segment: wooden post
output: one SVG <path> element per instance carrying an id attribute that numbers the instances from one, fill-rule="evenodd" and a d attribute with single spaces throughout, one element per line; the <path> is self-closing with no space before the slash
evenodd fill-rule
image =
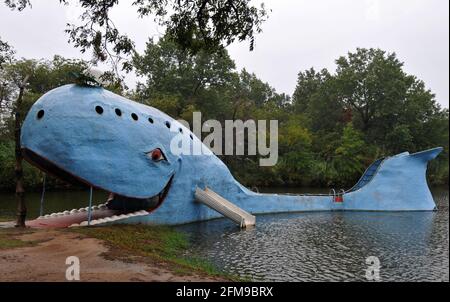
<path id="1" fill-rule="evenodd" d="M 21 150 L 21 144 L 20 140 L 21 132 L 21 120 L 20 113 L 22 105 L 22 101 L 26 83 L 27 83 L 29 76 L 27 75 L 19 85 L 19 94 L 14 107 L 15 124 L 14 125 L 15 149 L 15 166 L 16 188 L 15 194 L 16 198 L 17 208 L 17 214 L 16 227 L 26 227 L 25 222 L 27 211 L 25 200 L 25 192 L 23 182 L 23 173 L 22 162 L 23 158 Z"/>

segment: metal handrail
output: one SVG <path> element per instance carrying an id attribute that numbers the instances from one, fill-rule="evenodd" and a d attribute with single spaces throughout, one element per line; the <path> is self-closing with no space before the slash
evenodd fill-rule
<path id="1" fill-rule="evenodd" d="M 332 201 L 333 203 L 336 198 L 336 192 L 334 188 L 331 188 L 329 192 L 329 196 L 333 196 L 332 197 Z M 332 191 L 332 195 L 331 194 Z"/>

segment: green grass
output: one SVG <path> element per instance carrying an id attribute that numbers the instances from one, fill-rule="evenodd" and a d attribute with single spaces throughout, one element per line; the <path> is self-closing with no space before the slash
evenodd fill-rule
<path id="1" fill-rule="evenodd" d="M 0 222 L 6 222 L 13 221 L 15 218 L 16 217 L 8 216 L 0 216 Z"/>
<path id="2" fill-rule="evenodd" d="M 123 261 L 133 261 L 135 256 L 142 256 L 149 262 L 161 264 L 168 267 L 172 272 L 182 275 L 196 274 L 210 276 L 232 281 L 242 281 L 241 278 L 222 272 L 209 262 L 194 255 L 185 255 L 189 247 L 189 242 L 186 234 L 177 231 L 170 227 L 141 225 L 116 225 L 112 226 L 73 228 L 68 230 L 102 240 L 108 243 L 113 248 L 105 256 L 108 258 L 119 259 Z"/>
<path id="3" fill-rule="evenodd" d="M 30 241 L 24 241 L 17 238 L 17 236 L 18 236 L 29 233 L 32 231 L 25 229 L 12 229 L 8 228 L 10 229 L 0 229 L 0 250 L 10 249 L 22 247 L 32 246 L 36 244 L 36 242 Z"/>

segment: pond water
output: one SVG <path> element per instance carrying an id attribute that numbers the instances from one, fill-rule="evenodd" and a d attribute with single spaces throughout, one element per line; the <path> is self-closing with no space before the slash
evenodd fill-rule
<path id="1" fill-rule="evenodd" d="M 330 212 L 263 215 L 257 216 L 257 226 L 252 229 L 240 231 L 230 222 L 224 219 L 186 225 L 176 228 L 188 233 L 193 244 L 190 253 L 197 254 L 207 258 L 225 271 L 261 281 L 364 281 L 366 272 L 369 266 L 366 262 L 367 257 L 373 256 L 378 257 L 380 264 L 379 274 L 381 281 L 449 281 L 449 193 L 447 188 L 433 189 L 433 194 L 439 210 L 435 212 Z"/>
<path id="2" fill-rule="evenodd" d="M 449 195 L 448 188 L 433 188 L 433 194 L 439 210 L 435 212 L 323 212 L 261 215 L 257 216 L 257 227 L 242 231 L 226 218 L 180 226 L 175 228 L 187 233 L 192 243 L 192 247 L 188 253 L 207 258 L 223 270 L 256 280 L 273 281 L 364 281 L 367 267 L 366 260 L 369 256 L 379 257 L 380 265 L 380 276 L 382 281 L 449 281 Z M 45 213 L 49 213 L 88 206 L 89 191 L 65 191 L 63 192 L 47 192 L 45 196 Z M 14 217 L 15 211 L 14 194 L 0 192 L 0 217 Z M 27 193 L 28 217 L 35 217 L 39 215 L 40 193 Z M 305 189 L 267 188 L 263 191 L 277 192 L 304 193 Z M 105 192 L 97 191 L 94 194 L 94 203 L 103 203 L 107 197 Z M 306 192 L 323 192 L 323 190 L 306 189 Z"/>
<path id="3" fill-rule="evenodd" d="M 69 190 L 65 191 L 55 192 L 53 191 L 45 192 L 44 199 L 44 214 L 49 214 L 55 212 L 59 212 L 76 208 L 87 207 L 89 204 L 89 191 L 76 191 Z M 15 195 L 11 193 L 0 193 L 0 217 L 4 219 L 10 217 L 14 219 L 16 212 L 16 206 Z M 41 193 L 35 192 L 28 192 L 26 195 L 27 217 L 30 219 L 38 217 L 40 212 L 40 207 Z M 93 198 L 93 204 L 105 203 L 108 194 L 103 191 L 94 191 Z"/>

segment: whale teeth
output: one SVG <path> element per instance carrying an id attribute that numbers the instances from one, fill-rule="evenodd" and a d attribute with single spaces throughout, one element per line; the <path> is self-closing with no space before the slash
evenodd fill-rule
<path id="1" fill-rule="evenodd" d="M 135 214 L 140 216 L 150 214 L 146 211 L 144 210 L 140 210 L 142 211 L 135 212 Z"/>
<path id="2" fill-rule="evenodd" d="M 150 213 L 145 210 L 140 210 L 135 212 L 119 214 L 101 218 L 93 220 L 89 224 L 87 220 L 79 223 L 73 223 L 68 227 L 82 227 L 86 226 L 91 225 L 93 226 L 125 219 L 140 216 L 148 215 Z M 56 212 L 37 217 L 37 219 L 44 219 L 57 217 L 75 214 L 77 213 L 81 213 L 89 211 L 89 207 L 82 208 L 69 210 L 66 210 L 62 212 Z M 105 203 L 101 204 L 92 206 L 91 211 L 96 211 L 109 209 Z"/>

